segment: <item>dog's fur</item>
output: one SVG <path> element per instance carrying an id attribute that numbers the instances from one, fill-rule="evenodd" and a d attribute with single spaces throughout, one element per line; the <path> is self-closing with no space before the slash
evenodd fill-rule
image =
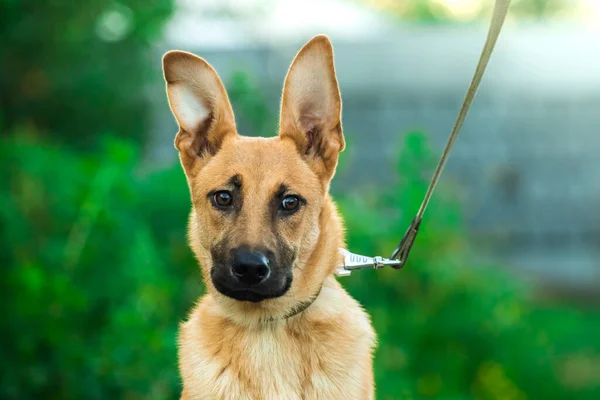
<path id="1" fill-rule="evenodd" d="M 342 260 L 337 249 L 344 246 L 342 222 L 328 193 L 340 152 L 344 147 L 341 120 L 341 100 L 334 68 L 332 45 L 327 37 L 320 34 L 307 43 L 296 56 L 285 79 L 281 107 L 279 136 L 271 138 L 251 138 L 238 135 L 229 99 L 220 78 L 206 61 L 190 53 L 172 50 L 164 56 L 163 65 L 169 102 L 180 128 L 175 141 L 189 186 L 193 205 L 189 222 L 189 242 L 201 266 L 207 293 L 194 308 L 187 322 L 181 325 L 179 341 L 179 364 L 183 382 L 182 399 L 373 399 L 372 358 L 375 336 L 367 315 L 334 278 L 333 273 Z M 215 283 L 215 275 L 229 270 L 227 254 L 239 245 L 268 249 L 277 267 L 290 284 L 283 292 L 265 300 L 240 301 L 222 293 Z M 273 203 L 283 192 L 301 196 L 302 204 L 293 215 L 280 216 Z M 235 210 L 225 213 L 211 204 L 210 194 L 223 189 L 235 190 Z"/>

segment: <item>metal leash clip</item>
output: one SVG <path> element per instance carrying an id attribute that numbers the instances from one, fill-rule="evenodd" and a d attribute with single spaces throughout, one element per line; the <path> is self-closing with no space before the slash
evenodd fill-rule
<path id="1" fill-rule="evenodd" d="M 378 256 L 374 257 L 368 257 L 352 253 L 345 249 L 338 249 L 344 257 L 343 265 L 335 271 L 338 277 L 349 276 L 353 270 L 367 269 L 371 268 L 376 269 L 380 269 L 386 266 L 390 266 L 396 269 L 401 269 L 404 265 L 407 259 L 419 229 L 421 220 L 417 216 L 413 221 L 399 244 L 389 259 Z"/>
<path id="2" fill-rule="evenodd" d="M 345 249 L 340 248 L 339 250 L 344 258 L 343 263 L 335 272 L 337 276 L 342 277 L 351 275 L 352 270 L 371 269 L 380 269 L 387 266 L 397 267 L 401 265 L 401 260 L 392 260 L 378 256 L 374 257 L 368 257 L 352 253 Z"/>

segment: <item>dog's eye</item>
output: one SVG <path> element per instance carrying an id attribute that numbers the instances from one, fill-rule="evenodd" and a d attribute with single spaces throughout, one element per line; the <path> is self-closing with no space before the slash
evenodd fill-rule
<path id="1" fill-rule="evenodd" d="M 212 199 L 213 204 L 218 208 L 227 208 L 231 206 L 233 202 L 233 196 L 231 192 L 227 191 L 218 191 L 213 194 Z"/>
<path id="2" fill-rule="evenodd" d="M 300 203 L 300 201 L 298 197 L 293 195 L 289 195 L 289 196 L 284 197 L 282 201 L 281 206 L 284 211 L 291 212 L 295 211 L 298 207 Z"/>

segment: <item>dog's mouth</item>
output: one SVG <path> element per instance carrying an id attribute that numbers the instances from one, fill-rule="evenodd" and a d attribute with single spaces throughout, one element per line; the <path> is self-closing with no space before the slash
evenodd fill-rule
<path id="1" fill-rule="evenodd" d="M 256 285 L 248 285 L 240 282 L 229 275 L 231 274 L 221 273 L 225 268 L 212 267 L 211 272 L 211 280 L 216 290 L 227 297 L 240 301 L 244 301 L 257 303 L 269 299 L 277 298 L 285 295 L 290 288 L 293 280 L 292 273 L 271 274 L 268 279 Z"/>
<path id="2" fill-rule="evenodd" d="M 234 299 L 240 301 L 246 301 L 256 303 L 269 299 L 281 297 L 285 294 L 285 291 L 274 293 L 263 294 L 250 290 L 232 290 L 220 288 L 215 285 L 218 291 L 226 296 Z"/>

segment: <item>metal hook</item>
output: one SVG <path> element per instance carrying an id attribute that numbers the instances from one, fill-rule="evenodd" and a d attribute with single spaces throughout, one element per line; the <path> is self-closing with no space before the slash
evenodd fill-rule
<path id="1" fill-rule="evenodd" d="M 339 249 L 340 253 L 344 256 L 343 264 L 336 270 L 336 275 L 341 277 L 344 276 L 349 276 L 353 270 L 368 269 L 380 269 L 386 266 L 391 266 L 396 268 L 401 262 L 398 260 L 387 259 L 379 256 L 371 257 L 364 256 L 352 253 L 345 249 Z"/>
<path id="2" fill-rule="evenodd" d="M 397 269 L 401 269 L 405 264 L 418 232 L 421 220 L 416 216 L 411 223 L 404 236 L 392 254 L 390 258 L 384 258 L 379 256 L 371 257 L 364 256 L 352 253 L 345 249 L 339 249 L 344 258 L 343 263 L 336 271 L 336 275 L 341 277 L 351 275 L 352 270 L 369 269 L 380 269 L 387 266 Z"/>

